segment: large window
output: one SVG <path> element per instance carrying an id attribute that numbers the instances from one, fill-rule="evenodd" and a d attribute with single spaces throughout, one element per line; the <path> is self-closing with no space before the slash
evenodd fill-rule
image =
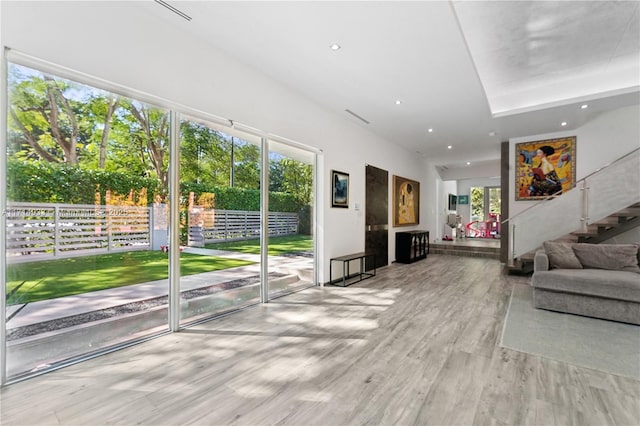
<path id="1" fill-rule="evenodd" d="M 167 242 L 168 217 L 165 209 L 168 197 L 169 114 L 162 108 L 15 64 L 8 66 L 8 105 L 6 250 L 7 368 L 9 377 L 54 366 L 61 361 L 101 350 L 123 342 L 167 329 L 168 258 L 159 248 Z"/>
<path id="2" fill-rule="evenodd" d="M 315 283 L 314 270 L 313 222 L 314 168 L 315 154 L 274 141 L 269 141 L 269 263 L 268 293 L 271 298 Z"/>
<path id="3" fill-rule="evenodd" d="M 466 235 L 469 237 L 492 238 L 499 238 L 500 234 L 501 198 L 501 187 L 472 187 L 470 191 L 471 199 L 471 221 L 466 227 Z"/>
<path id="4" fill-rule="evenodd" d="M 194 119 L 186 119 L 181 122 L 180 142 L 181 230 L 181 268 L 183 273 L 187 264 L 185 256 L 197 256 L 204 267 L 199 274 L 181 278 L 181 319 L 184 324 L 260 301 L 260 237 L 261 233 L 260 208 L 260 176 L 261 142 L 260 138 L 217 125 Z"/>
<path id="5" fill-rule="evenodd" d="M 149 96 L 123 96 L 134 92 L 114 86 L 110 91 L 86 84 L 11 62 L 8 66 L 7 140 L 2 142 L 6 155 L 5 225 L 3 230 L 6 249 L 4 278 L 6 322 L 4 379 L 13 380 L 107 351 L 182 326 L 315 283 L 313 239 L 313 189 L 315 153 L 238 130 L 222 120 L 182 116 L 172 126 L 171 117 L 180 117 Z M 268 164 L 269 173 L 263 173 L 262 164 Z M 170 169 L 175 164 L 179 174 Z"/>

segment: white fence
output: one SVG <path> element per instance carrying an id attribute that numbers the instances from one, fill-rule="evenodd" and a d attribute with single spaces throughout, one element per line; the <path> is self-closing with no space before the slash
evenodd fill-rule
<path id="1" fill-rule="evenodd" d="M 201 246 L 207 243 L 240 240 L 260 237 L 260 211 L 252 211 L 222 210 L 197 211 L 195 207 L 189 216 L 204 218 L 197 224 L 190 220 L 189 229 L 189 246 Z M 299 218 L 297 213 L 269 212 L 268 224 L 270 236 L 281 235 L 292 235 L 298 233 L 299 225 Z M 213 212 L 213 218 L 209 217 Z"/>
<path id="2" fill-rule="evenodd" d="M 165 207 L 157 212 L 155 221 L 152 207 L 30 203 L 8 203 L 6 214 L 6 252 L 7 260 L 12 263 L 62 257 L 69 257 L 108 253 L 116 251 L 149 250 L 154 247 L 153 235 L 154 222 L 162 228 L 159 232 L 165 234 L 155 245 L 166 243 L 166 218 L 161 214 Z M 260 212 L 252 211 L 217 210 L 197 211 L 193 208 L 196 217 L 205 218 L 195 227 L 190 219 L 189 246 L 201 246 L 206 243 L 256 238 L 260 237 Z M 298 233 L 299 219 L 297 213 L 269 212 L 269 235 L 290 235 Z"/>
<path id="3" fill-rule="evenodd" d="M 113 251 L 145 250 L 151 247 L 151 209 L 146 207 L 65 204 L 8 203 L 6 214 L 7 232 L 6 254 L 9 262 L 29 261 L 55 257 L 70 257 L 82 255 L 107 253 Z"/>

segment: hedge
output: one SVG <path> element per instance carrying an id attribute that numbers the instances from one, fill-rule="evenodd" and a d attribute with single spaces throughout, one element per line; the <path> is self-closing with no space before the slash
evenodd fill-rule
<path id="1" fill-rule="evenodd" d="M 203 184 L 191 183 L 181 183 L 181 192 L 185 197 L 192 191 L 196 196 L 208 192 L 215 194 L 215 207 L 224 210 L 237 210 L 260 211 L 260 191 L 256 189 L 244 189 L 233 187 L 210 187 Z M 299 212 L 301 207 L 295 197 L 291 194 L 278 192 L 269 192 L 269 211 L 288 212 Z"/>
<path id="2" fill-rule="evenodd" d="M 96 191 L 101 193 L 101 203 L 105 204 L 105 194 L 108 189 L 117 194 L 126 196 L 132 189 L 136 195 L 141 194 L 143 189 L 147 189 L 147 204 L 151 204 L 159 188 L 158 180 L 154 178 L 137 176 L 126 173 L 101 170 L 88 170 L 66 164 L 58 163 L 19 161 L 10 159 L 7 164 L 7 197 L 9 201 L 24 202 L 58 203 L 77 204 L 94 204 Z"/>
<path id="3" fill-rule="evenodd" d="M 151 204 L 160 189 L 159 181 L 153 177 L 134 176 L 128 173 L 99 170 L 88 170 L 66 164 L 11 160 L 7 163 L 7 197 L 9 201 L 20 202 L 58 203 L 73 204 L 94 204 L 96 191 L 101 193 L 101 203 L 105 204 L 105 196 L 107 188 L 120 195 L 127 195 L 132 189 L 136 195 L 141 194 L 143 189 L 147 190 L 147 204 Z M 260 191 L 255 189 L 244 189 L 232 187 L 211 187 L 196 183 L 181 183 L 182 202 L 186 203 L 190 192 L 194 192 L 196 196 L 208 192 L 215 194 L 215 207 L 224 210 L 243 210 L 258 211 L 260 207 Z M 293 195 L 287 193 L 269 192 L 269 211 L 300 212 L 303 208 Z"/>

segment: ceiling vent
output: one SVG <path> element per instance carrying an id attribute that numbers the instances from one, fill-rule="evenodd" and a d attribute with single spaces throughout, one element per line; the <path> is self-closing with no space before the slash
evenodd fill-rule
<path id="1" fill-rule="evenodd" d="M 370 122 L 359 115 L 355 113 L 349 109 L 345 109 L 345 113 L 346 112 L 354 117 L 367 124 L 370 124 Z"/>
<path id="2" fill-rule="evenodd" d="M 190 16 L 173 6 L 162 0 L 155 0 L 155 2 L 164 7 L 183 18 L 188 21 L 190 21 L 193 19 Z"/>

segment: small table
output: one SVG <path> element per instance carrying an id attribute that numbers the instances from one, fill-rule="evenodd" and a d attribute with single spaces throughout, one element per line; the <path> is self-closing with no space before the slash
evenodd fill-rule
<path id="1" fill-rule="evenodd" d="M 329 284 L 332 284 L 345 287 L 352 284 L 374 276 L 376 275 L 375 254 L 373 253 L 362 252 L 336 257 L 330 259 L 330 279 Z M 343 275 L 341 280 L 339 279 L 334 281 L 332 277 L 332 265 L 334 261 L 342 262 Z M 354 260 L 360 260 L 360 268 L 358 273 L 351 275 L 349 269 L 349 263 Z M 373 258 L 373 272 L 369 272 L 365 271 L 365 262 L 366 258 Z M 358 279 L 347 284 L 346 280 L 354 277 L 358 277 Z"/>

